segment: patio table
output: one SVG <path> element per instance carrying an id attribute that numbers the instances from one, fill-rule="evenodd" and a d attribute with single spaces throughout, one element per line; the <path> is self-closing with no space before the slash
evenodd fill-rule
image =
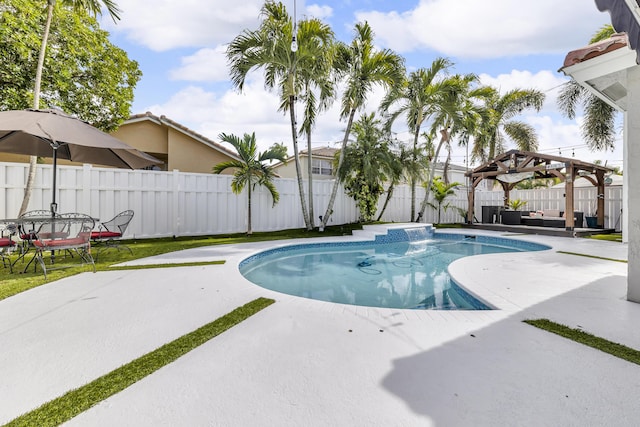
<path id="1" fill-rule="evenodd" d="M 57 241 L 64 244 L 57 248 L 47 246 L 46 249 L 51 249 L 51 264 L 55 264 L 55 249 L 62 249 L 66 250 L 83 247 L 91 244 L 78 241 L 76 246 L 73 240 L 68 240 L 63 242 L 63 240 L 69 237 L 69 231 L 71 224 L 83 221 L 91 222 L 91 228 L 100 219 L 81 214 L 64 214 L 61 216 L 33 216 L 29 217 L 0 219 L 0 224 L 16 224 L 24 244 L 20 256 L 11 263 L 12 270 L 15 265 L 19 260 L 24 259 L 27 253 L 32 249 L 36 249 L 36 253 L 29 261 L 22 272 L 26 272 L 31 264 L 38 259 L 38 249 L 42 250 L 42 242 L 39 246 L 33 243 L 40 238 L 40 242 Z M 46 230 L 42 230 L 45 224 L 50 224 Z"/>

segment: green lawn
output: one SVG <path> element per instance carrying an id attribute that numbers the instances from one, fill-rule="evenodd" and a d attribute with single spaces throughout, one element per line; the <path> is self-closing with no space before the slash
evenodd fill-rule
<path id="1" fill-rule="evenodd" d="M 301 229 L 286 230 L 275 232 L 255 233 L 250 236 L 243 234 L 217 235 L 213 236 L 146 239 L 129 240 L 121 242 L 132 249 L 133 255 L 126 251 L 119 251 L 112 249 L 100 252 L 96 266 L 97 272 L 111 269 L 111 265 L 127 261 L 191 248 L 214 245 L 288 239 L 349 235 L 355 229 L 361 229 L 363 224 L 349 224 L 347 225 L 327 227 L 323 233 Z M 91 266 L 80 266 L 77 255 L 74 259 L 61 260 L 60 264 L 73 265 L 68 268 L 48 271 L 46 281 L 40 267 L 34 273 L 32 265 L 27 272 L 21 273 L 30 258 L 28 253 L 25 263 L 19 262 L 15 265 L 13 274 L 6 268 L 0 268 L 0 300 L 41 285 L 83 272 L 91 271 Z M 14 254 L 11 258 L 15 259 L 18 255 Z M 149 265 L 143 268 L 151 268 Z"/>

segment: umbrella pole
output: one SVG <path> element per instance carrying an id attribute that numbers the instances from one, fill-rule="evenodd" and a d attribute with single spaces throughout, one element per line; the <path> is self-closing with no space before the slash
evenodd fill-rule
<path id="1" fill-rule="evenodd" d="M 57 161 L 57 151 L 58 145 L 54 143 L 53 148 L 53 174 L 52 185 L 53 189 L 52 196 L 52 201 L 50 207 L 51 212 L 51 216 L 53 219 L 56 215 L 57 208 L 56 197 L 56 193 Z M 55 252 L 53 249 L 50 254 L 51 260 L 51 264 L 55 264 Z M 52 232 L 55 236 L 55 222 L 52 222 Z"/>
<path id="2" fill-rule="evenodd" d="M 51 212 L 52 216 L 55 216 L 57 210 L 56 195 L 56 191 L 57 187 L 56 183 L 57 167 L 57 145 L 53 145 L 53 171 L 52 190 L 53 188 L 52 195 L 52 201 L 50 207 Z"/>

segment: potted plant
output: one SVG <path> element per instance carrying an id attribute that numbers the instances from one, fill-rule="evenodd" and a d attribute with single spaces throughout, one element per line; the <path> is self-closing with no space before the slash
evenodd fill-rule
<path id="1" fill-rule="evenodd" d="M 522 213 L 520 210 L 527 202 L 523 200 L 519 199 L 513 199 L 508 202 L 507 205 L 511 210 L 505 210 L 501 212 L 502 218 L 502 224 L 509 225 L 517 225 L 521 224 L 521 219 Z"/>
<path id="2" fill-rule="evenodd" d="M 585 217 L 587 228 L 599 228 L 597 222 L 597 214 L 589 214 Z"/>
<path id="3" fill-rule="evenodd" d="M 594 203 L 590 213 L 585 216 L 585 217 L 587 228 L 599 228 L 597 222 L 597 210 L 595 207 L 595 201 Z M 594 213 L 591 212 L 596 212 Z"/>
<path id="4" fill-rule="evenodd" d="M 513 210 L 518 211 L 522 209 L 527 203 L 527 201 L 520 199 L 513 199 L 508 202 L 508 207 Z"/>

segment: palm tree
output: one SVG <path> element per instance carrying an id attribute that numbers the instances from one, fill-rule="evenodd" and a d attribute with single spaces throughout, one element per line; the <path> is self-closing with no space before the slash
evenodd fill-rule
<path id="1" fill-rule="evenodd" d="M 248 215 L 247 222 L 248 226 L 247 231 L 247 235 L 252 235 L 252 205 L 251 198 L 252 192 L 258 184 L 266 187 L 272 195 L 273 203 L 273 207 L 279 200 L 279 194 L 276 189 L 273 180 L 275 175 L 272 169 L 264 164 L 264 162 L 275 160 L 284 161 L 286 158 L 286 148 L 281 144 L 275 144 L 265 152 L 258 153 L 255 132 L 250 135 L 245 133 L 243 139 L 231 134 L 220 133 L 219 137 L 221 141 L 230 143 L 236 150 L 241 160 L 232 160 L 220 163 L 213 167 L 213 172 L 219 174 L 229 168 L 235 168 L 234 177 L 231 184 L 232 191 L 236 194 L 240 194 L 246 186 L 247 190 L 247 201 Z"/>
<path id="2" fill-rule="evenodd" d="M 444 58 L 437 58 L 428 69 L 422 68 L 410 73 L 404 80 L 401 85 L 392 86 L 381 103 L 380 109 L 388 118 L 387 125 L 390 129 L 395 120 L 403 114 L 406 118 L 406 123 L 409 130 L 413 135 L 413 153 L 417 154 L 418 142 L 422 124 L 435 113 L 438 105 L 450 89 L 448 80 L 442 77 L 453 66 L 452 62 Z M 416 180 L 411 178 L 411 219 L 415 218 L 415 210 Z M 394 106 L 396 110 L 389 112 Z"/>
<path id="3" fill-rule="evenodd" d="M 392 197 L 396 185 L 404 179 L 409 180 L 419 180 L 423 175 L 424 165 L 426 162 L 423 148 L 412 149 L 408 149 L 405 145 L 401 144 L 396 149 L 391 151 L 386 164 L 383 166 L 389 182 L 386 198 L 377 218 L 377 221 L 380 221 Z"/>
<path id="4" fill-rule="evenodd" d="M 306 64 L 304 69 L 299 69 L 299 79 L 303 88 L 301 96 L 304 107 L 304 113 L 301 131 L 307 138 L 307 151 L 308 215 L 311 228 L 314 226 L 313 179 L 312 132 L 315 125 L 318 113 L 329 108 L 335 97 L 335 81 L 332 70 L 334 48 L 333 35 L 330 28 L 316 19 L 306 20 L 300 22 L 299 39 L 307 40 L 309 45 L 315 44 L 315 46 L 308 46 L 310 50 L 317 52 L 324 52 L 323 56 L 319 54 L 311 64 Z M 323 37 L 307 38 L 306 34 L 325 34 Z M 317 97 L 315 89 L 319 92 Z"/>
<path id="5" fill-rule="evenodd" d="M 428 132 L 423 133 L 429 149 L 429 159 L 431 163 L 430 171 L 425 189 L 426 193 L 415 221 L 419 222 L 424 215 L 428 201 L 429 194 L 435 174 L 435 170 L 440 151 L 444 147 L 450 152 L 450 141 L 453 136 L 459 136 L 462 143 L 467 143 L 469 135 L 476 127 L 483 117 L 483 111 L 474 101 L 478 96 L 483 95 L 487 91 L 472 88 L 472 84 L 477 82 L 477 77 L 471 73 L 466 75 L 456 75 L 447 77 L 441 82 L 436 84 L 442 88 L 431 99 L 431 103 L 425 111 L 428 115 L 430 126 Z M 433 142 L 439 132 L 440 139 L 435 149 Z"/>
<path id="6" fill-rule="evenodd" d="M 582 136 L 592 151 L 601 150 L 613 150 L 615 141 L 615 126 L 616 110 L 596 96 L 572 79 L 565 83 L 558 97 L 557 101 L 558 107 L 562 113 L 570 119 L 574 119 L 578 105 L 582 104 L 585 116 L 581 126 L 581 130 Z M 594 43 L 611 37 L 615 32 L 612 26 L 608 24 L 602 27 L 591 39 L 589 43 Z"/>
<path id="7" fill-rule="evenodd" d="M 507 137 L 511 138 L 515 143 L 518 149 L 524 151 L 536 151 L 538 147 L 538 142 L 535 130 L 532 125 L 513 119 L 527 109 L 541 110 L 545 97 L 544 93 L 535 89 L 514 89 L 502 95 L 494 88 L 487 88 L 483 98 L 486 115 L 483 124 L 476 134 L 471 157 L 485 161 L 505 151 L 506 147 Z"/>
<path id="8" fill-rule="evenodd" d="M 368 95 L 374 85 L 378 84 L 388 87 L 398 84 L 401 80 L 404 71 L 403 60 L 400 56 L 388 49 L 382 50 L 376 50 L 373 41 L 373 33 L 370 25 L 366 22 L 355 24 L 355 36 L 350 45 L 338 43 L 336 51 L 335 66 L 338 76 L 346 77 L 346 87 L 342 97 L 340 119 L 347 119 L 347 123 L 338 162 L 338 170 L 342 165 L 346 148 L 356 112 L 364 107 Z M 335 179 L 326 211 L 322 218 L 320 229 L 324 229 L 331 216 L 340 180 Z"/>
<path id="9" fill-rule="evenodd" d="M 33 109 L 39 109 L 40 103 L 40 93 L 42 76 L 51 23 L 53 19 L 54 10 L 56 5 L 56 0 L 47 0 L 47 17 L 45 22 L 39 54 L 34 85 L 33 104 Z M 62 0 L 62 5 L 70 7 L 79 12 L 84 11 L 96 16 L 102 13 L 102 4 L 106 9 L 114 21 L 121 19 L 119 15 L 120 11 L 116 3 L 112 0 Z M 35 179 L 37 160 L 37 156 L 31 156 L 30 159 L 28 175 L 23 201 L 19 213 L 20 216 L 27 210 Z"/>
<path id="10" fill-rule="evenodd" d="M 296 170 L 302 211 L 307 231 L 312 229 L 307 208 L 300 164 L 296 122 L 295 101 L 305 81 L 315 81 L 311 71 L 325 70 L 317 66 L 318 60 L 329 53 L 326 47 L 332 43 L 333 34 L 327 26 L 314 20 L 308 24 L 301 22 L 299 28 L 291 19 L 282 3 L 268 1 L 263 5 L 262 12 L 263 20 L 259 28 L 253 31 L 245 30 L 230 43 L 227 49 L 227 57 L 230 63 L 231 80 L 239 90 L 243 89 L 246 77 L 251 70 L 264 68 L 265 86 L 271 89 L 277 87 L 280 95 L 281 103 L 278 111 L 289 112 Z M 317 78 L 322 81 L 326 76 L 322 75 Z M 296 41 L 295 47 L 292 40 Z"/>
<path id="11" fill-rule="evenodd" d="M 450 183 L 446 183 L 440 176 L 435 177 L 431 185 L 431 189 L 433 194 L 433 197 L 437 204 L 438 205 L 434 205 L 430 204 L 434 209 L 437 209 L 437 215 L 438 213 L 437 221 L 438 225 L 441 221 L 441 210 L 446 199 L 450 196 L 455 194 L 454 189 L 461 185 L 460 183 L 456 182 Z M 449 204 L 444 205 L 445 210 L 449 207 Z"/>
<path id="12" fill-rule="evenodd" d="M 389 140 L 386 136 L 379 120 L 375 118 L 375 114 L 371 113 L 360 118 L 352 127 L 357 140 L 346 146 L 342 163 L 337 169 L 337 178 L 343 183 L 348 194 L 356 200 L 362 219 L 366 222 L 371 221 L 376 212 L 379 197 L 384 191 L 383 182 L 389 178 L 385 173 L 386 166 L 389 162 L 391 154 L 389 147 Z"/>

